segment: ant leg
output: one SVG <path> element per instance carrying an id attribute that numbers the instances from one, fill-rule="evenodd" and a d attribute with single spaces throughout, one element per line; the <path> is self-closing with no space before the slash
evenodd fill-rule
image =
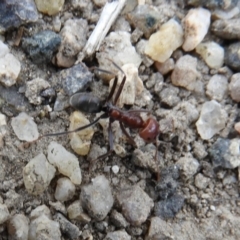
<path id="1" fill-rule="evenodd" d="M 133 110 L 129 110 L 126 112 L 131 113 L 139 113 L 143 112 L 147 113 L 151 113 L 151 111 L 146 109 L 137 109 Z"/>
<path id="2" fill-rule="evenodd" d="M 98 160 L 103 159 L 110 155 L 113 151 L 113 142 L 114 142 L 112 129 L 112 125 L 111 125 L 114 120 L 110 118 L 109 121 L 108 132 L 109 148 L 108 152 L 98 157 L 94 160 L 91 160 L 90 163 L 89 169 L 91 170 L 93 166 L 93 164 L 97 162 Z"/>
<path id="3" fill-rule="evenodd" d="M 155 161 L 158 167 L 159 168 L 159 166 L 158 163 L 159 165 L 158 160 L 158 141 L 157 143 L 158 135 L 155 140 L 156 151 L 155 154 Z M 160 180 L 160 168 L 159 170 L 158 168 L 157 175 L 157 182 L 161 181 Z"/>
<path id="4" fill-rule="evenodd" d="M 133 145 L 136 149 L 137 147 L 137 146 L 135 142 L 131 136 L 129 135 L 124 126 L 122 122 L 120 122 L 120 126 L 123 133 L 125 134 L 128 139 L 128 140 L 132 146 Z"/>

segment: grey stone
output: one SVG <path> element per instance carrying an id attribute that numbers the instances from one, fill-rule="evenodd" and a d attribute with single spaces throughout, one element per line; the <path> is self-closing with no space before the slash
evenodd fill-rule
<path id="1" fill-rule="evenodd" d="M 114 225 L 119 228 L 126 228 L 129 224 L 126 220 L 123 215 L 115 210 L 113 210 L 110 216 L 111 222 L 113 222 Z"/>
<path id="2" fill-rule="evenodd" d="M 104 239 L 105 240 L 130 240 L 131 238 L 131 236 L 127 234 L 124 230 L 118 230 L 120 231 L 109 232 Z"/>
<path id="3" fill-rule="evenodd" d="M 203 174 L 200 173 L 196 175 L 195 180 L 195 186 L 199 189 L 206 189 L 210 182 L 210 178 L 205 177 Z"/>
<path id="4" fill-rule="evenodd" d="M 225 48 L 225 56 L 224 60 L 225 64 L 234 70 L 239 71 L 240 71 L 240 57 L 238 53 L 240 50 L 240 42 L 230 44 L 228 47 Z"/>

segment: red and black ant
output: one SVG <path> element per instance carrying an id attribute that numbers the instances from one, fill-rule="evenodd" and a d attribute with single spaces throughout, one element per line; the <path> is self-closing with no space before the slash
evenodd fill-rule
<path id="1" fill-rule="evenodd" d="M 119 121 L 121 129 L 128 139 L 131 144 L 136 147 L 135 141 L 133 139 L 128 133 L 125 128 L 126 127 L 133 129 L 139 129 L 139 136 L 147 142 L 157 142 L 157 138 L 160 132 L 159 129 L 159 123 L 155 119 L 151 117 L 144 121 L 140 115 L 141 112 L 150 112 L 147 110 L 142 109 L 136 110 L 131 110 L 125 111 L 117 107 L 116 104 L 120 96 L 124 86 L 126 80 L 126 76 L 124 72 L 117 64 L 110 60 L 116 68 L 120 70 L 123 74 L 123 78 L 112 102 L 112 100 L 117 84 L 118 80 L 116 75 L 111 72 L 104 70 L 96 68 L 98 70 L 110 74 L 115 75 L 113 84 L 109 94 L 107 98 L 103 101 L 98 98 L 90 93 L 84 92 L 74 94 L 70 99 L 70 105 L 76 109 L 83 112 L 92 113 L 97 113 L 103 111 L 104 113 L 102 114 L 92 122 L 86 125 L 70 131 L 55 133 L 46 134 L 39 137 L 38 140 L 43 137 L 55 136 L 77 132 L 87 128 L 97 123 L 100 119 L 109 118 L 108 134 L 109 146 L 109 151 L 103 155 L 99 156 L 96 160 L 98 160 L 106 157 L 113 152 L 113 141 L 112 123 L 115 121 Z M 157 148 L 156 150 L 156 159 L 157 157 Z"/>

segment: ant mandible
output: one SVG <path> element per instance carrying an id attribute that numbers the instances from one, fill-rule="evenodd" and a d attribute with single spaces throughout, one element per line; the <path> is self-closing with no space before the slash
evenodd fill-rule
<path id="1" fill-rule="evenodd" d="M 125 127 L 128 127 L 132 129 L 140 129 L 139 132 L 140 137 L 149 143 L 156 141 L 156 149 L 157 147 L 157 138 L 160 132 L 159 129 L 159 123 L 155 119 L 151 117 L 144 121 L 140 115 L 141 112 L 150 112 L 147 110 L 142 109 L 136 110 L 130 110 L 126 111 L 122 110 L 116 106 L 116 104 L 120 96 L 124 86 L 126 80 L 126 76 L 123 70 L 114 62 L 110 60 L 115 67 L 123 73 L 123 78 L 112 102 L 112 100 L 117 84 L 118 80 L 116 75 L 111 72 L 102 69 L 94 68 L 98 70 L 110 74 L 115 75 L 113 84 L 109 94 L 107 98 L 103 101 L 98 98 L 90 93 L 84 92 L 77 93 L 72 96 L 69 101 L 71 106 L 76 109 L 83 112 L 92 113 L 97 113 L 103 111 L 104 113 L 102 114 L 92 122 L 84 126 L 74 129 L 74 130 L 56 133 L 51 133 L 39 136 L 38 140 L 43 137 L 55 136 L 77 132 L 87 128 L 97 123 L 100 119 L 109 118 L 108 133 L 109 148 L 108 152 L 98 157 L 96 160 L 98 160 L 106 157 L 113 152 L 113 144 L 114 140 L 112 128 L 112 123 L 115 121 L 119 121 L 122 132 L 125 134 L 131 144 L 136 148 L 136 144 L 132 137 L 127 132 Z M 157 148 L 156 150 L 155 161 L 157 158 Z"/>

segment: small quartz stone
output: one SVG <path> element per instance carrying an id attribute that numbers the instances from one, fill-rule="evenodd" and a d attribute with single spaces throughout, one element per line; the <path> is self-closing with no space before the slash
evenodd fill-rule
<path id="1" fill-rule="evenodd" d="M 117 103 L 117 106 L 122 107 L 123 107 L 124 104 L 129 105 L 133 105 L 135 101 L 136 96 L 141 94 L 143 90 L 143 83 L 139 76 L 138 75 L 138 69 L 132 64 L 127 64 L 123 66 L 122 65 L 122 69 L 126 75 L 126 81 L 122 92 Z M 117 88 L 119 87 L 122 81 L 123 77 L 121 71 L 118 77 L 118 83 Z M 114 80 L 114 79 L 110 81 L 109 88 L 111 90 Z"/>
<path id="2" fill-rule="evenodd" d="M 122 208 L 122 212 L 124 216 L 130 223 L 131 224 L 135 226 L 141 226 L 141 224 L 145 222 L 152 209 L 154 205 L 153 200 L 138 186 L 134 186 L 134 187 L 124 190 L 120 191 L 120 192 L 117 196 L 118 201 L 120 205 Z"/>
<path id="3" fill-rule="evenodd" d="M 219 37 L 223 39 L 233 40 L 238 39 L 239 41 L 240 37 L 240 19 L 238 18 L 234 18 L 236 19 L 220 20 L 214 21 L 214 22 L 211 29 L 214 34 Z"/>
<path id="4" fill-rule="evenodd" d="M 52 218 L 50 209 L 45 205 L 41 205 L 32 210 L 30 215 L 30 219 L 33 220 L 37 218 L 42 215 L 44 215 L 48 217 L 48 218 Z"/>
<path id="5" fill-rule="evenodd" d="M 98 221 L 103 220 L 107 215 L 110 211 L 113 205 L 114 200 L 112 194 L 109 182 L 103 175 L 100 175 L 93 179 L 91 184 L 83 186 L 81 191 L 80 198 L 83 208 L 87 211 L 89 215 Z"/>
<path id="6" fill-rule="evenodd" d="M 70 200 L 73 197 L 75 193 L 75 185 L 67 178 L 66 177 L 58 179 L 57 184 L 57 186 L 55 192 L 55 199 L 62 202 Z"/>
<path id="7" fill-rule="evenodd" d="M 210 11 L 202 8 L 197 8 L 195 9 L 191 9 L 183 20 L 184 27 L 185 31 L 185 38 L 182 48 L 183 46 L 184 51 L 192 51 L 204 38 L 208 31 L 210 24 L 210 19 L 211 15 Z"/>
<path id="8" fill-rule="evenodd" d="M 199 53 L 204 60 L 210 68 L 216 69 L 221 68 L 224 62 L 224 48 L 222 47 L 218 44 L 214 42 L 208 42 L 204 43 L 200 43 L 196 48 L 196 52 Z"/>
<path id="9" fill-rule="evenodd" d="M 59 75 L 59 78 L 63 85 L 63 89 L 65 93 L 69 96 L 73 95 L 75 93 L 80 91 L 83 92 L 89 85 L 92 80 L 93 75 L 89 70 L 84 63 L 80 63 L 80 64 L 75 65 L 72 67 L 65 70 L 62 70 Z"/>
<path id="10" fill-rule="evenodd" d="M 40 105 L 42 103 L 42 99 L 40 95 L 41 92 L 45 89 L 50 88 L 50 84 L 45 80 L 40 78 L 37 78 L 27 82 L 26 85 L 26 89 L 25 96 L 28 98 L 29 102 L 35 105 Z"/>
<path id="11" fill-rule="evenodd" d="M 7 46 L 0 40 L 0 83 L 1 83 L 7 87 L 9 87 L 15 84 L 16 82 L 21 69 L 21 65 L 17 58 L 9 52 L 9 50 Z"/>
<path id="12" fill-rule="evenodd" d="M 229 85 L 229 89 L 230 95 L 233 100 L 237 102 L 240 102 L 240 73 L 235 73 L 237 74 L 232 75 L 231 80 Z"/>
<path id="13" fill-rule="evenodd" d="M 64 0 L 35 0 L 36 5 L 38 10 L 43 13 L 46 14 L 51 15 L 49 16 L 54 15 L 61 11 L 62 8 L 64 4 Z"/>
<path id="14" fill-rule="evenodd" d="M 39 135 L 36 123 L 33 120 L 33 119 L 24 112 L 22 112 L 16 117 L 12 118 L 11 125 L 14 131 L 14 132 L 20 140 L 26 141 L 30 142 L 35 140 L 38 139 Z"/>
<path id="15" fill-rule="evenodd" d="M 120 32 L 111 32 L 104 40 L 99 50 L 100 51 L 96 53 L 97 60 L 98 58 L 99 68 L 108 70 L 108 71 L 112 72 L 116 72 L 116 68 L 112 63 L 111 65 L 108 59 L 113 60 L 115 63 L 121 67 L 127 63 L 131 63 L 138 68 L 140 66 L 141 62 L 141 58 L 132 45 L 131 41 L 131 37 L 130 33 L 122 31 L 118 31 Z M 104 79 L 109 80 L 110 80 L 112 76 L 108 74 L 103 74 L 105 75 L 101 75 Z"/>
<path id="16" fill-rule="evenodd" d="M 7 206 L 4 204 L 0 203 L 0 224 L 2 224 L 8 220 L 10 216 Z"/>
<path id="17" fill-rule="evenodd" d="M 23 179 L 25 187 L 29 193 L 34 195 L 38 195 L 42 193 L 46 190 L 54 176 L 56 171 L 54 167 L 48 162 L 44 154 L 42 153 L 30 160 L 28 164 L 24 167 L 23 172 Z"/>
<path id="18" fill-rule="evenodd" d="M 238 138 L 230 139 L 232 140 L 227 139 L 219 138 L 211 147 L 209 150 L 210 155 L 212 159 L 213 165 L 215 167 L 221 166 L 221 167 L 229 169 L 233 169 L 240 166 L 240 150 L 239 152 L 240 146 L 240 141 Z"/>
<path id="19" fill-rule="evenodd" d="M 172 19 L 160 27 L 159 31 L 151 35 L 149 39 L 148 43 L 145 48 L 145 54 L 149 56 L 150 58 L 154 60 L 162 63 L 166 61 L 172 54 L 174 50 L 175 50 L 182 45 L 183 41 L 183 30 L 181 26 L 176 20 Z"/>
<path id="20" fill-rule="evenodd" d="M 195 58 L 189 55 L 184 55 L 177 61 L 174 69 L 171 76 L 171 80 L 173 84 L 174 85 L 183 87 L 191 91 L 198 91 L 200 87 L 202 87 L 201 83 L 198 79 L 200 78 L 200 74 L 197 70 L 197 58 Z"/>
<path id="21" fill-rule="evenodd" d="M 219 101 L 223 100 L 224 96 L 226 96 L 228 88 L 228 79 L 223 75 L 215 74 L 217 75 L 212 76 L 207 86 L 207 90 L 206 93 L 211 99 Z"/>
<path id="22" fill-rule="evenodd" d="M 227 113 L 222 107 L 219 103 L 214 100 L 212 100 L 204 103 L 201 110 L 200 116 L 197 122 L 196 121 L 197 130 L 200 135 L 202 139 L 206 140 L 210 139 L 216 134 L 220 132 L 225 126 L 227 119 Z"/>
<path id="23" fill-rule="evenodd" d="M 229 46 L 225 48 L 225 58 L 224 60 L 226 65 L 233 69 L 237 71 L 240 71 L 240 57 L 238 53 L 239 53 L 240 49 L 240 42 L 236 42 L 229 45 Z"/>
<path id="24" fill-rule="evenodd" d="M 69 177 L 73 184 L 80 185 L 82 180 L 81 170 L 79 164 L 79 162 L 76 156 L 69 152 L 61 145 L 55 142 L 51 142 L 48 147 L 48 157 L 47 157 L 50 163 L 57 167 L 59 172 L 64 175 L 68 177 Z"/>
<path id="25" fill-rule="evenodd" d="M 27 217 L 22 214 L 17 214 L 10 218 L 10 219 L 8 222 L 7 226 L 9 237 L 9 239 L 13 239 L 20 240 L 28 239 L 29 223 L 29 219 L 28 221 Z"/>
<path id="26" fill-rule="evenodd" d="M 91 146 L 91 140 L 93 136 L 94 132 L 93 127 L 89 127 L 85 129 L 77 132 L 72 133 L 69 135 L 70 139 L 70 144 L 72 148 L 77 154 L 82 155 L 84 156 L 88 154 Z M 71 131 L 85 125 L 89 124 L 90 122 L 84 115 L 84 114 L 78 111 L 74 111 L 71 115 L 70 118 L 70 122 L 69 131 Z"/>
<path id="27" fill-rule="evenodd" d="M 210 182 L 210 178 L 205 177 L 203 174 L 200 173 L 196 175 L 195 180 L 195 186 L 199 189 L 206 189 Z"/>
<path id="28" fill-rule="evenodd" d="M 86 39 L 88 31 L 88 25 L 86 20 L 82 19 L 69 19 L 64 23 L 64 27 L 62 29 L 60 33 L 62 40 L 59 50 L 58 54 L 56 56 L 56 64 L 61 67 L 69 67 L 73 66 L 77 58 L 77 55 L 80 51 L 84 47 L 86 43 Z"/>

